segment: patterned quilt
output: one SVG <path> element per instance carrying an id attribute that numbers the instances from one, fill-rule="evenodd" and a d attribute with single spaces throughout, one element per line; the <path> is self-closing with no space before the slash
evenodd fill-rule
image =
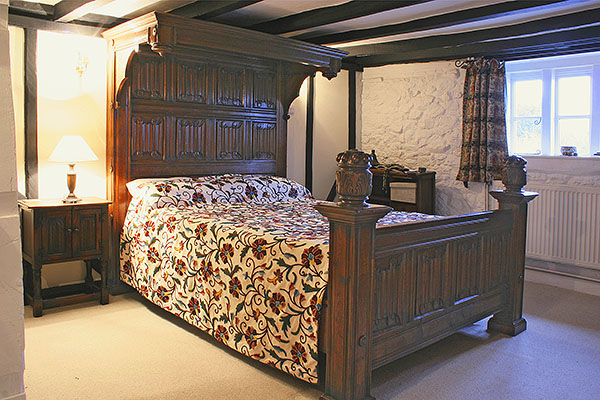
<path id="1" fill-rule="evenodd" d="M 127 185 L 133 197 L 121 236 L 121 279 L 154 303 L 210 334 L 223 343 L 243 354 L 273 366 L 308 382 L 316 383 L 318 378 L 318 323 L 328 277 L 328 221 L 313 208 L 315 201 L 304 187 L 284 178 L 242 175 L 227 175 L 196 178 L 176 178 L 164 180 L 138 180 Z M 378 225 L 420 220 L 434 217 L 421 214 L 392 212 L 379 221 Z"/>

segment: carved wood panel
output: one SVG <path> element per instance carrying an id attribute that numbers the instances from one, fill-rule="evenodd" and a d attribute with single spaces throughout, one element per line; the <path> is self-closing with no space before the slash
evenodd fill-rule
<path id="1" fill-rule="evenodd" d="M 161 57 L 154 55 L 148 56 L 142 55 L 138 55 L 138 62 L 133 63 L 133 70 L 131 75 L 132 79 L 132 96 L 135 98 L 158 100 L 165 100 L 165 83 L 166 73 L 165 60 Z"/>
<path id="2" fill-rule="evenodd" d="M 252 125 L 252 159 L 269 160 L 274 160 L 276 152 L 276 123 L 270 123 L 254 122 Z"/>
<path id="3" fill-rule="evenodd" d="M 83 209 L 73 209 L 73 256 L 99 255 L 102 251 L 101 245 L 102 225 L 101 220 L 103 208 L 87 208 Z"/>
<path id="4" fill-rule="evenodd" d="M 374 288 L 374 294 L 375 292 L 373 313 L 374 321 L 374 331 L 379 332 L 397 325 L 405 324 L 409 322 L 415 317 L 414 310 L 414 301 L 416 282 L 416 272 L 414 263 L 413 252 L 409 251 L 391 256 L 382 260 L 379 260 L 375 269 Z"/>
<path id="5" fill-rule="evenodd" d="M 178 101 L 201 103 L 207 103 L 207 81 L 208 69 L 207 65 L 203 63 L 181 62 L 177 62 L 176 65 L 176 91 L 176 97 Z"/>
<path id="6" fill-rule="evenodd" d="M 447 246 L 444 244 L 433 247 L 423 249 L 417 253 L 417 261 L 415 311 L 415 315 L 422 315 L 443 308 L 447 297 L 448 273 L 447 250 Z"/>
<path id="7" fill-rule="evenodd" d="M 216 159 L 221 160 L 240 160 L 244 158 L 244 123 L 241 121 L 234 121 L 216 120 Z"/>
<path id="8" fill-rule="evenodd" d="M 498 286 L 503 283 L 507 273 L 508 263 L 508 236 L 499 233 L 483 235 L 481 248 L 482 266 L 482 273 L 480 285 L 485 291 Z"/>
<path id="9" fill-rule="evenodd" d="M 456 273 L 455 301 L 481 293 L 480 284 L 481 262 L 481 254 L 477 251 L 480 241 L 480 237 L 470 238 L 472 239 L 461 240 L 453 245 L 453 253 L 455 257 Z"/>
<path id="10" fill-rule="evenodd" d="M 276 81 L 275 74 L 267 72 L 258 71 L 254 73 L 253 90 L 253 106 L 257 108 L 270 109 L 276 109 Z"/>
<path id="11" fill-rule="evenodd" d="M 43 257 L 43 261 L 50 261 L 54 259 L 67 258 L 71 257 L 71 234 L 70 230 L 71 224 L 71 209 L 59 208 L 55 210 L 48 211 L 43 217 L 39 224 L 41 231 L 41 238 Z"/>
<path id="12" fill-rule="evenodd" d="M 131 126 L 131 161 L 152 160 L 160 160 L 164 159 L 165 140 L 165 118 L 161 117 L 155 118 L 151 117 L 133 116 Z"/>
<path id="13" fill-rule="evenodd" d="M 220 105 L 237 106 L 244 106 L 245 104 L 244 98 L 245 88 L 244 76 L 245 76 L 244 70 L 240 68 L 230 67 L 220 67 L 217 72 L 216 87 L 216 103 Z"/>
<path id="14" fill-rule="evenodd" d="M 205 119 L 176 118 L 175 145 L 175 159 L 180 160 L 202 160 L 207 158 L 207 125 Z"/>

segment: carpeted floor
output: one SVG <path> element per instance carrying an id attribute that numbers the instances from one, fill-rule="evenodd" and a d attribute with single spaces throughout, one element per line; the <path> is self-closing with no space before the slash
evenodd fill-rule
<path id="1" fill-rule="evenodd" d="M 26 307 L 25 327 L 26 343 L 25 355 L 26 361 L 25 380 L 27 399 L 318 399 L 320 393 L 317 388 L 242 356 L 218 343 L 210 337 L 147 302 L 135 293 L 111 298 L 111 304 L 105 306 L 89 303 L 45 311 L 43 318 L 32 318 L 30 307 Z M 485 332 L 486 321 L 480 322 L 440 342 L 373 372 L 373 394 L 377 399 L 428 399 L 600 399 L 600 298 L 543 285 L 527 283 L 525 293 L 525 311 L 529 329 L 515 338 Z"/>

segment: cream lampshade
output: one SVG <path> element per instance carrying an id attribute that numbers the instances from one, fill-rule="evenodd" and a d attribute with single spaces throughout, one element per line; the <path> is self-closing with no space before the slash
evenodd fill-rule
<path id="1" fill-rule="evenodd" d="M 74 193 L 76 182 L 76 175 L 74 169 L 75 163 L 87 161 L 99 160 L 92 150 L 82 137 L 77 135 L 65 135 L 60 140 L 56 147 L 50 156 L 48 161 L 55 162 L 61 162 L 69 164 L 69 171 L 67 175 L 67 183 L 69 191 L 69 195 L 62 201 L 66 203 L 75 203 L 81 201 Z"/>

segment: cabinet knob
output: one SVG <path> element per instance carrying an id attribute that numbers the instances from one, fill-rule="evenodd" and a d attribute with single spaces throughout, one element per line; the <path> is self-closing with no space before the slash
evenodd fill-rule
<path id="1" fill-rule="evenodd" d="M 73 231 L 77 232 L 80 230 L 78 229 L 80 228 L 76 227 L 72 229 L 74 230 Z"/>
<path id="2" fill-rule="evenodd" d="M 71 228 L 67 228 L 67 232 L 72 232 L 72 229 Z"/>

